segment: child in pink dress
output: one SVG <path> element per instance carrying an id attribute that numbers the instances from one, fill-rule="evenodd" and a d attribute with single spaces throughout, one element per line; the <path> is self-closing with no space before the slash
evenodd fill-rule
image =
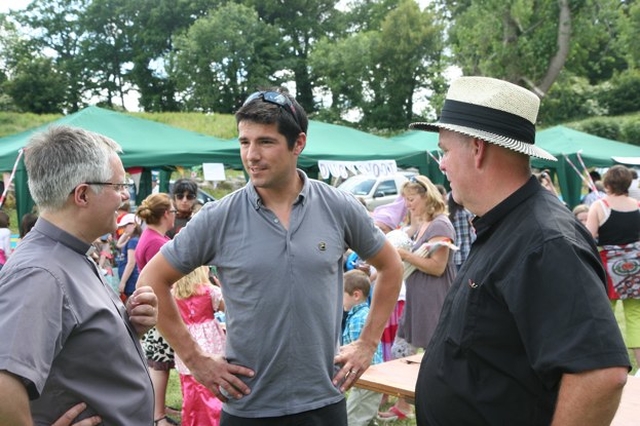
<path id="1" fill-rule="evenodd" d="M 209 267 L 203 265 L 184 277 L 175 284 L 172 291 L 182 318 L 193 337 L 205 352 L 213 354 L 224 354 L 226 338 L 225 332 L 215 317 L 215 312 L 224 310 L 224 304 L 220 288 L 211 284 L 208 278 Z M 183 399 L 181 426 L 219 426 L 222 403 L 208 389 L 194 379 L 182 361 L 177 355 L 175 361 L 177 371 L 179 372 Z"/>

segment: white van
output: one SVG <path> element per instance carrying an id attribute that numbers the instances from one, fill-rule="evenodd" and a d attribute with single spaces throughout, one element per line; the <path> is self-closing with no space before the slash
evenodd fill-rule
<path id="1" fill-rule="evenodd" d="M 403 185 L 408 179 L 407 172 L 400 172 L 393 175 L 381 176 L 377 177 L 369 175 L 356 175 L 349 178 L 339 185 L 338 189 L 346 191 L 352 194 L 357 198 L 363 199 L 368 210 L 372 212 L 375 207 L 393 202 L 400 194 Z"/>

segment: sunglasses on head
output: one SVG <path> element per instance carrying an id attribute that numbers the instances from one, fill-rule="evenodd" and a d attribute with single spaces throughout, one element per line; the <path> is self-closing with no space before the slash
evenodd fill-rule
<path id="1" fill-rule="evenodd" d="M 290 113 L 297 125 L 301 128 L 298 118 L 296 114 L 295 106 L 287 96 L 282 93 L 278 92 L 270 91 L 259 91 L 252 94 L 247 98 L 243 104 L 243 106 L 258 98 L 262 99 L 265 102 L 271 103 L 279 106 L 285 110 Z"/>
<path id="2" fill-rule="evenodd" d="M 189 200 L 193 200 L 197 197 L 196 196 L 195 194 L 177 194 L 176 197 L 179 200 L 181 200 L 186 197 Z"/>
<path id="3" fill-rule="evenodd" d="M 414 176 L 413 176 L 409 178 L 409 182 L 417 184 L 422 187 L 425 191 L 426 192 L 428 192 L 426 185 Z"/>

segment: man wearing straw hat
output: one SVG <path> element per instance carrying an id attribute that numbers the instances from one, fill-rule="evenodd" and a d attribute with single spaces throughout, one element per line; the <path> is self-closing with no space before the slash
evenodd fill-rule
<path id="1" fill-rule="evenodd" d="M 539 99 L 531 92 L 508 82 L 484 77 L 462 77 L 453 82 L 448 92 L 440 119 L 435 123 L 413 123 L 410 128 L 439 132 L 439 145 L 444 154 L 439 166 L 449 179 L 454 199 L 476 215 L 473 223 L 477 238 L 446 299 L 437 329 L 425 353 L 416 386 L 416 410 L 418 425 L 454 425 L 458 424 L 491 425 L 608 425 L 616 411 L 630 365 L 627 351 L 605 293 L 605 274 L 592 238 L 555 196 L 542 188 L 530 171 L 529 156 L 550 160 L 556 159 L 534 144 Z"/>

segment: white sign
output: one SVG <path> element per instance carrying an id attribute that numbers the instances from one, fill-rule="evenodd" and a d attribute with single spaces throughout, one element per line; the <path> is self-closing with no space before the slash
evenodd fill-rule
<path id="1" fill-rule="evenodd" d="M 226 177 L 223 163 L 203 163 L 203 170 L 204 180 L 211 181 L 225 181 Z"/>
<path id="2" fill-rule="evenodd" d="M 397 165 L 395 160 L 382 160 L 360 161 L 340 161 L 318 160 L 318 166 L 322 179 L 327 179 L 332 176 L 346 179 L 349 175 L 362 174 L 372 175 L 377 177 L 379 176 L 394 175 L 397 171 Z"/>

